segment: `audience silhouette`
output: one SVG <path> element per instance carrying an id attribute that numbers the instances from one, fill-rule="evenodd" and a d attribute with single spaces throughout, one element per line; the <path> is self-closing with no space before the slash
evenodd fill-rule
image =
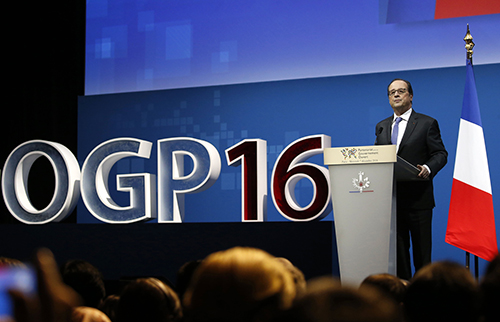
<path id="1" fill-rule="evenodd" d="M 305 294 L 296 301 L 291 309 L 287 311 L 277 319 L 277 322 L 399 322 L 403 321 L 400 307 L 391 299 L 375 288 L 370 286 L 365 286 L 358 289 L 348 285 L 342 285 L 337 279 L 330 277 L 321 277 L 309 281 L 307 287 Z"/>
<path id="2" fill-rule="evenodd" d="M 134 322 L 138 321 L 153 322 L 179 322 L 182 318 L 183 314 L 180 300 L 174 290 L 165 283 L 156 278 L 140 278 L 131 282 L 125 287 L 120 296 L 116 310 L 116 322 Z"/>
<path id="3" fill-rule="evenodd" d="M 186 290 L 190 283 L 193 275 L 195 271 L 201 263 L 201 260 L 192 260 L 194 261 L 189 261 L 182 265 L 177 272 L 176 287 L 177 294 L 178 294 L 180 299 L 182 299 Z"/>
<path id="4" fill-rule="evenodd" d="M 153 277 L 139 278 L 129 281 L 118 294 L 106 296 L 102 275 L 96 267 L 83 260 L 68 260 L 59 270 L 51 250 L 45 249 L 38 250 L 33 263 L 38 277 L 38 297 L 29 298 L 15 289 L 9 292 L 14 304 L 15 322 L 206 322 L 421 322 L 448 321 L 487 322 L 498 321 L 497 307 L 500 302 L 500 254 L 490 263 L 479 284 L 466 268 L 454 262 L 440 261 L 428 264 L 418 271 L 410 281 L 404 281 L 393 275 L 385 273 L 369 275 L 358 288 L 341 284 L 337 278 L 330 276 L 317 277 L 306 281 L 303 272 L 286 258 L 274 256 L 260 249 L 248 247 L 236 247 L 209 254 L 205 259 L 189 261 L 178 269 L 175 289 L 168 283 Z M 0 266 L 26 266 L 20 260 L 0 256 Z"/>
<path id="5" fill-rule="evenodd" d="M 483 322 L 495 322 L 499 320 L 498 306 L 500 302 L 500 255 L 497 255 L 489 264 L 482 280 L 479 285 L 481 304 L 481 310 L 483 314 Z"/>
<path id="6" fill-rule="evenodd" d="M 71 322 L 111 322 L 111 319 L 103 312 L 95 308 L 91 307 L 80 306 L 73 309 L 71 318 Z"/>
<path id="7" fill-rule="evenodd" d="M 367 286 L 374 287 L 385 294 L 387 296 L 393 299 L 396 303 L 402 305 L 407 286 L 403 280 L 394 275 L 387 273 L 381 273 L 379 274 L 374 274 L 367 277 L 361 282 L 360 288 Z"/>
<path id="8" fill-rule="evenodd" d="M 119 295 L 113 294 L 111 294 L 106 297 L 99 308 L 99 309 L 107 315 L 111 321 L 116 321 L 116 312 L 120 298 Z"/>
<path id="9" fill-rule="evenodd" d="M 473 322 L 478 321 L 480 316 L 479 307 L 479 296 L 477 282 L 466 268 L 456 263 L 445 261 L 439 261 L 427 265 L 418 271 L 411 280 L 404 299 L 404 306 L 407 318 L 411 322 L 436 322 L 440 321 L 469 322 Z"/>
<path id="10" fill-rule="evenodd" d="M 106 295 L 103 277 L 100 271 L 92 264 L 83 260 L 76 259 L 65 262 L 61 267 L 61 273 L 63 281 L 65 284 L 73 288 L 81 297 L 83 301 L 83 305 L 89 307 L 98 308 Z"/>

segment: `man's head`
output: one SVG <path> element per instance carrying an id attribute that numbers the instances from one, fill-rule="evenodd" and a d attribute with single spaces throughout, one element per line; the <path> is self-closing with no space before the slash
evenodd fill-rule
<path id="1" fill-rule="evenodd" d="M 394 111 L 398 116 L 404 113 L 412 107 L 413 92 L 412 87 L 410 82 L 402 79 L 394 79 L 389 85 L 387 89 L 388 92 L 389 102 Z"/>

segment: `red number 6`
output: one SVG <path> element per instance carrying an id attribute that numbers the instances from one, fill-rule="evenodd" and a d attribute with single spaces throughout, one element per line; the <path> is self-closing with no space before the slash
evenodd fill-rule
<path id="1" fill-rule="evenodd" d="M 281 153 L 276 162 L 272 173 L 271 190 L 273 201 L 277 210 L 286 218 L 292 221 L 307 221 L 318 220 L 325 217 L 331 211 L 329 175 L 327 169 L 318 165 L 312 163 L 302 162 L 315 155 L 322 153 L 324 148 L 330 147 L 331 143 L 331 137 L 321 134 L 301 138 L 293 142 Z M 295 198 L 295 186 L 302 179 L 307 179 L 311 181 L 314 190 L 313 197 L 309 205 L 303 207 L 298 204 Z"/>

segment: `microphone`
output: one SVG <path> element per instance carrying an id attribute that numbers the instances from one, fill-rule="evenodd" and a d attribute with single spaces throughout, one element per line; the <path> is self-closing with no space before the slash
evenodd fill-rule
<path id="1" fill-rule="evenodd" d="M 375 141 L 374 144 L 377 145 L 378 143 L 378 139 L 379 135 L 383 132 L 383 127 L 380 127 L 377 132 L 376 135 Z"/>

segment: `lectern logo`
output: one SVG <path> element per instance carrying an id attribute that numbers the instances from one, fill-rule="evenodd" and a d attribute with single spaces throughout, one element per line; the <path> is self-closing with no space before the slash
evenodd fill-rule
<path id="1" fill-rule="evenodd" d="M 353 193 L 360 192 L 358 193 L 369 192 L 373 192 L 373 190 L 365 190 L 370 187 L 370 182 L 368 177 L 364 176 L 364 172 L 360 171 L 358 174 L 358 178 L 353 178 L 352 180 L 353 186 L 359 191 L 350 191 Z"/>
<path id="2" fill-rule="evenodd" d="M 341 150 L 342 155 L 343 153 L 344 160 L 353 158 L 356 159 L 357 159 L 357 154 L 358 150 L 357 148 L 353 148 L 349 149 L 350 148 L 345 148 Z"/>

